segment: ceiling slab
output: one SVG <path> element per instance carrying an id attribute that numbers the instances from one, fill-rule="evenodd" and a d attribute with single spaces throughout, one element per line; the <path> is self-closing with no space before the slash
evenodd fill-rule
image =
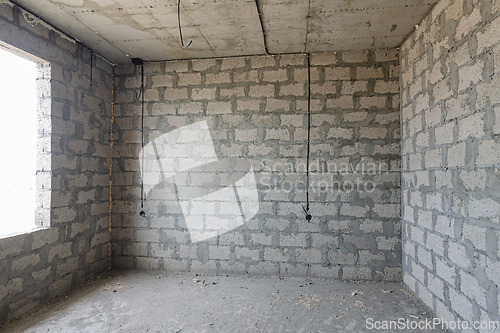
<path id="1" fill-rule="evenodd" d="M 265 53 L 265 42 L 269 53 L 325 52 L 398 47 L 438 0 L 222 0 L 182 0 L 180 9 L 182 32 L 185 46 L 192 40 L 192 45 L 184 49 L 180 43 L 177 13 L 177 0 L 15 0 L 22 6 L 69 35 L 116 63 L 128 63 L 132 57 L 136 57 L 151 61 L 161 60 L 220 57 L 261 54 Z M 259 17 L 260 9 L 265 35 L 265 40 Z"/>

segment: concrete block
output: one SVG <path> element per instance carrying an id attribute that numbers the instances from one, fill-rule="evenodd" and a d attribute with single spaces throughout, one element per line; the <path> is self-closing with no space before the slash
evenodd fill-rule
<path id="1" fill-rule="evenodd" d="M 493 124 L 492 131 L 492 135 L 496 135 L 500 134 L 500 107 L 495 107 L 494 109 L 495 123 Z M 500 49 L 500 46 L 499 47 Z M 500 60 L 500 57 L 499 58 Z"/>
<path id="2" fill-rule="evenodd" d="M 477 54 L 481 54 L 493 45 L 497 44 L 500 40 L 499 32 L 500 30 L 498 20 L 499 22 L 498 15 L 490 24 L 484 25 L 486 26 L 476 33 L 477 41 Z"/>
<path id="3" fill-rule="evenodd" d="M 344 280 L 371 280 L 372 278 L 372 272 L 370 268 L 366 267 L 347 267 L 347 266 L 342 268 L 342 277 L 340 277 Z"/>
<path id="4" fill-rule="evenodd" d="M 229 73 L 221 73 L 213 74 L 207 73 L 205 77 L 205 84 L 209 85 L 210 84 L 216 84 L 229 83 L 231 82 L 230 79 Z"/>
<path id="5" fill-rule="evenodd" d="M 234 73 L 233 82 L 237 83 L 240 82 L 251 82 L 258 83 L 260 79 L 260 77 L 257 71 L 253 70 L 254 71 L 248 71 L 241 73 Z"/>
<path id="6" fill-rule="evenodd" d="M 295 68 L 293 71 L 293 81 L 296 82 L 308 82 L 308 72 L 307 68 Z M 320 74 L 318 68 L 314 67 L 310 68 L 310 76 L 311 82 L 316 82 L 320 80 Z"/>
<path id="7" fill-rule="evenodd" d="M 356 75 L 357 80 L 377 79 L 381 79 L 385 78 L 383 73 L 382 68 L 377 68 L 361 67 L 357 67 L 356 70 L 357 74 Z"/>
<path id="8" fill-rule="evenodd" d="M 236 87 L 234 88 L 224 89 L 220 89 L 220 92 L 219 92 L 221 100 L 223 98 L 244 97 L 245 95 L 245 88 L 243 87 Z"/>
<path id="9" fill-rule="evenodd" d="M 332 250 L 328 252 L 328 259 L 330 263 L 330 265 L 340 266 L 347 265 L 352 265 L 356 264 L 357 254 L 353 252 L 341 252 L 343 251 L 339 249 L 337 250 Z"/>
<path id="10" fill-rule="evenodd" d="M 322 262 L 322 255 L 320 250 L 318 249 L 313 248 L 305 249 L 301 248 L 297 248 L 296 250 L 295 248 L 295 258 L 297 262 L 310 263 L 318 263 L 318 264 Z"/>
<path id="11" fill-rule="evenodd" d="M 300 233 L 296 235 L 284 236 L 280 236 L 279 240 L 280 246 L 285 247 L 302 247 L 302 248 L 306 247 L 306 235 Z"/>
<path id="12" fill-rule="evenodd" d="M 325 66 L 336 63 L 336 53 L 315 53 L 311 55 L 311 61 L 310 61 L 312 66 Z"/>
<path id="13" fill-rule="evenodd" d="M 276 70 L 265 70 L 263 73 L 263 81 L 266 82 L 279 82 L 288 81 L 288 71 L 285 69 L 278 69 Z"/>
<path id="14" fill-rule="evenodd" d="M 266 132 L 265 140 L 272 140 L 289 141 L 290 139 L 290 132 L 286 129 L 267 129 Z"/>
<path id="15" fill-rule="evenodd" d="M 230 69 L 234 69 L 246 67 L 246 57 L 232 57 L 230 58 L 224 58 L 222 59 L 221 70 L 224 71 Z"/>
<path id="16" fill-rule="evenodd" d="M 290 101 L 285 99 L 286 100 L 271 99 L 267 99 L 266 104 L 265 111 L 272 112 L 276 111 L 287 112 L 290 110 Z"/>
<path id="17" fill-rule="evenodd" d="M 479 286 L 478 282 L 476 277 L 461 270 L 459 271 L 460 281 L 460 291 L 466 296 L 472 300 L 473 299 L 481 306 L 486 309 L 487 307 L 485 295 L 486 290 Z"/>
<path id="18" fill-rule="evenodd" d="M 485 239 L 486 233 L 486 228 L 466 223 L 464 223 L 462 228 L 463 241 L 468 240 L 473 244 L 475 248 L 482 251 L 486 251 L 486 243 Z"/>
<path id="19" fill-rule="evenodd" d="M 461 167 L 465 166 L 465 157 L 466 143 L 462 142 L 448 148 L 447 165 L 449 167 Z"/>
<path id="20" fill-rule="evenodd" d="M 359 92 L 367 92 L 368 88 L 368 81 L 342 81 L 342 84 L 341 95 L 344 95 L 351 96 Z"/>
<path id="21" fill-rule="evenodd" d="M 255 142 L 257 139 L 257 129 L 250 129 L 246 130 L 235 130 L 235 139 L 236 141 L 247 142 Z"/>
<path id="22" fill-rule="evenodd" d="M 450 144 L 454 142 L 454 136 L 453 134 L 455 130 L 456 123 L 454 122 L 449 122 L 441 126 L 435 128 L 435 142 L 436 146 L 445 145 L 446 145 Z"/>
<path id="23" fill-rule="evenodd" d="M 391 218 L 396 218 L 400 217 L 400 215 L 401 209 L 399 204 L 375 204 L 373 208 L 372 207 L 372 212 L 376 214 L 380 217 Z"/>
<path id="24" fill-rule="evenodd" d="M 260 251 L 258 250 L 253 250 L 249 249 L 249 248 L 236 246 L 234 249 L 234 253 L 236 258 L 238 261 L 247 262 L 259 261 Z"/>
<path id="25" fill-rule="evenodd" d="M 282 249 L 278 248 L 276 249 L 270 248 L 266 248 L 264 251 L 264 260 L 266 261 L 279 262 L 286 262 L 289 260 L 288 249 Z"/>
<path id="26" fill-rule="evenodd" d="M 252 275 L 254 274 L 258 275 L 277 276 L 279 273 L 279 265 L 274 263 L 266 262 L 260 262 L 256 264 L 252 264 L 248 266 L 248 274 Z"/>
<path id="27" fill-rule="evenodd" d="M 488 165 L 500 163 L 500 144 L 493 140 L 484 140 L 480 140 L 478 150 L 478 155 L 476 161 L 476 165 Z"/>
<path id="28" fill-rule="evenodd" d="M 17 274 L 18 274 L 26 269 L 26 268 L 36 266 L 39 262 L 40 264 L 40 258 L 39 254 L 33 254 L 31 255 L 22 257 L 13 261 L 12 266 L 12 271 Z"/>
<path id="29" fill-rule="evenodd" d="M 261 100 L 249 100 L 247 101 L 237 101 L 237 110 L 240 111 L 260 111 Z"/>
<path id="30" fill-rule="evenodd" d="M 360 138 L 363 139 L 384 139 L 387 135 L 387 129 L 383 127 L 361 127 L 359 130 Z"/>
<path id="31" fill-rule="evenodd" d="M 46 268 L 39 271 L 33 272 L 31 275 L 35 281 L 42 281 L 47 277 L 49 276 L 51 271 L 51 267 L 50 266 Z M 0 298 L 1 300 L 1 296 Z"/>
<path id="32" fill-rule="evenodd" d="M 141 257 L 137 257 L 136 259 L 136 263 L 135 268 L 141 270 L 158 270 L 160 267 L 160 259 L 158 258 Z"/>
<path id="33" fill-rule="evenodd" d="M 327 102 L 327 108 L 331 108 L 332 109 L 337 108 L 350 109 L 354 108 L 354 100 L 352 96 L 340 96 L 340 97 L 332 99 L 328 99 Z"/>
<path id="34" fill-rule="evenodd" d="M 160 260 L 162 260 L 164 269 L 168 271 L 177 272 L 184 272 L 188 271 L 188 262 L 184 260 L 181 260 L 164 258 Z"/>
<path id="35" fill-rule="evenodd" d="M 267 235 L 267 236 L 263 233 L 253 233 L 251 234 L 250 235 L 251 241 L 256 245 L 266 245 L 270 246 L 272 243 L 272 235 Z"/>
<path id="36" fill-rule="evenodd" d="M 193 103 L 183 103 L 179 104 L 179 110 L 178 108 L 179 115 L 188 114 L 202 114 L 203 112 L 203 104 L 199 102 L 195 102 Z"/>
<path id="37" fill-rule="evenodd" d="M 191 98 L 194 100 L 215 100 L 216 94 L 216 88 L 193 88 L 191 92 Z M 169 90 L 168 88 L 165 92 L 166 95 Z M 174 97 L 175 98 L 168 98 L 169 99 L 179 99 Z M 187 98 L 187 96 L 185 97 L 181 97 L 183 98 Z M 167 99 L 167 95 L 165 98 Z"/>
<path id="38" fill-rule="evenodd" d="M 151 78 L 152 85 L 151 86 L 152 88 L 165 87 L 172 88 L 174 85 L 174 79 L 173 75 L 169 75 L 167 74 L 165 75 L 156 75 L 152 77 Z M 141 85 L 134 84 L 135 89 L 141 87 L 139 86 Z"/>
<path id="39" fill-rule="evenodd" d="M 302 277 L 308 276 L 309 267 L 305 264 L 289 263 L 280 263 L 279 265 L 280 269 L 279 274 L 281 276 Z"/>
<path id="40" fill-rule="evenodd" d="M 207 104 L 207 115 L 230 114 L 232 113 L 232 107 L 230 102 L 210 102 L 208 103 Z"/>
<path id="41" fill-rule="evenodd" d="M 377 113 L 375 116 L 375 123 L 382 124 L 388 124 L 396 122 L 398 122 L 400 118 L 399 112 L 394 112 L 385 114 Z"/>
<path id="42" fill-rule="evenodd" d="M 187 99 L 188 97 L 188 89 L 186 88 L 167 88 L 164 93 L 164 100 L 172 101 L 174 100 Z M 194 92 L 194 88 L 193 91 L 192 95 L 193 99 L 206 99 L 207 97 L 203 95 L 200 91 Z"/>
<path id="43" fill-rule="evenodd" d="M 384 236 L 386 237 L 377 237 L 376 240 L 377 244 L 377 248 L 380 250 L 399 251 L 401 248 L 400 237 L 388 237 Z"/>
<path id="44" fill-rule="evenodd" d="M 368 113 L 366 112 L 353 112 L 349 113 L 344 113 L 343 116 L 343 121 L 346 122 L 359 122 L 364 121 L 367 119 Z"/>
<path id="45" fill-rule="evenodd" d="M 483 77 L 482 71 L 483 73 L 484 62 L 477 59 L 475 65 L 468 66 L 466 65 L 460 68 L 459 67 L 458 76 L 459 74 L 458 92 L 468 88 L 471 85 L 475 85 L 481 81 Z"/>
<path id="46" fill-rule="evenodd" d="M 471 301 L 469 300 L 463 295 L 459 293 L 454 289 L 450 288 L 449 292 L 449 296 L 451 308 L 453 310 L 463 318 L 468 321 L 473 321 L 472 313 L 473 314 Z"/>
<path id="47" fill-rule="evenodd" d="M 56 274 L 60 276 L 65 276 L 78 270 L 78 258 L 76 257 L 71 257 L 73 258 L 68 258 L 61 264 L 56 267 Z"/>
<path id="48" fill-rule="evenodd" d="M 274 56 L 255 56 L 250 58 L 251 67 L 254 68 L 272 67 L 276 66 L 276 57 Z"/>
<path id="49" fill-rule="evenodd" d="M 496 76 L 492 78 L 491 82 L 485 82 L 477 85 L 476 88 L 477 95 L 476 100 L 476 110 L 481 109 L 488 105 L 492 106 L 496 104 L 500 103 L 500 95 L 496 93 L 500 90 L 500 77 Z"/>
<path id="50" fill-rule="evenodd" d="M 315 232 L 312 232 L 310 235 L 312 240 L 311 245 L 312 247 L 317 248 L 323 247 L 325 246 L 329 248 L 335 248 L 338 246 L 338 242 L 336 238 L 335 238 L 331 235 L 326 235 Z"/>
<path id="51" fill-rule="evenodd" d="M 437 103 L 446 99 L 450 97 L 453 93 L 450 86 L 450 79 L 445 79 L 441 81 L 440 81 L 433 86 L 433 94 L 434 102 Z"/>
<path id="52" fill-rule="evenodd" d="M 432 150 L 427 150 L 425 153 L 425 168 L 428 169 L 437 168 L 441 168 L 443 164 L 442 161 L 442 154 L 441 149 L 434 149 Z"/>
<path id="53" fill-rule="evenodd" d="M 306 91 L 305 89 L 305 85 L 301 83 L 294 83 L 296 84 L 292 84 L 284 85 L 279 87 L 279 96 L 304 96 Z M 269 95 L 266 96 L 270 98 L 273 94 Z"/>
<path id="54" fill-rule="evenodd" d="M 363 108 L 377 108 L 382 109 L 386 107 L 386 103 L 387 99 L 386 97 L 373 96 L 375 97 L 360 97 L 359 102 L 360 107 Z"/>
<path id="55" fill-rule="evenodd" d="M 335 267 L 327 266 L 329 267 L 324 267 L 320 265 L 311 265 L 309 272 L 309 276 L 313 277 L 314 278 L 337 279 L 339 278 L 340 267 Z"/>
<path id="56" fill-rule="evenodd" d="M 352 129 L 349 129 L 337 127 L 331 127 L 329 131 L 327 136 L 328 138 L 339 139 L 348 139 L 346 140 L 352 139 L 354 134 Z"/>
<path id="57" fill-rule="evenodd" d="M 267 85 L 263 85 L 251 86 L 249 91 L 248 96 L 253 97 L 273 97 L 275 94 L 275 89 L 274 85 L 268 84 Z"/>
<path id="58" fill-rule="evenodd" d="M 429 147 L 430 132 L 428 131 L 424 131 L 426 132 L 421 132 L 416 135 L 415 146 L 415 150 L 417 150 L 418 151 Z M 409 147 L 410 152 L 412 148 L 413 147 Z M 410 143 L 412 142 L 408 140 L 409 144 Z"/>
<path id="59" fill-rule="evenodd" d="M 385 93 L 397 94 L 399 91 L 399 82 L 397 81 L 388 81 L 390 82 L 382 81 L 376 81 L 374 92 L 376 93 L 387 94 Z"/>
<path id="60" fill-rule="evenodd" d="M 230 247 L 228 246 L 209 246 L 209 259 L 214 260 L 229 260 L 230 258 Z"/>
<path id="61" fill-rule="evenodd" d="M 394 61 L 399 60 L 399 54 L 398 49 L 377 49 L 379 50 L 375 50 L 375 61 L 379 62 Z"/>
<path id="62" fill-rule="evenodd" d="M 325 68 L 325 80 L 328 81 L 333 81 L 350 80 L 351 78 L 350 71 L 350 67 L 336 67 L 330 68 L 332 67 L 329 67 Z"/>
<path id="63" fill-rule="evenodd" d="M 304 116 L 302 115 L 287 115 L 281 114 L 280 116 L 281 122 L 281 126 L 301 127 L 305 126 L 304 125 Z"/>
<path id="64" fill-rule="evenodd" d="M 292 66 L 302 66 L 304 65 L 306 56 L 302 54 L 284 54 L 279 57 L 279 62 L 281 67 Z"/>
<path id="65" fill-rule="evenodd" d="M 166 61 L 165 64 L 165 69 L 166 73 L 176 72 L 179 73 L 187 72 L 188 70 L 188 65 L 189 61 Z"/>
<path id="66" fill-rule="evenodd" d="M 369 61 L 368 60 L 366 51 L 351 51 L 349 52 L 343 52 L 342 55 L 342 61 L 348 63 L 356 63 Z"/>
<path id="67" fill-rule="evenodd" d="M 58 257 L 59 259 L 63 259 L 68 257 L 72 255 L 71 248 L 71 243 L 64 243 L 56 246 L 52 246 L 49 250 L 48 262 L 51 263 L 54 258 L 54 257 Z"/>

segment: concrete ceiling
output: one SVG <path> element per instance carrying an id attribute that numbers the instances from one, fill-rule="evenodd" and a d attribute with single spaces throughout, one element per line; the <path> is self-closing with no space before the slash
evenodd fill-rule
<path id="1" fill-rule="evenodd" d="M 177 14 L 177 0 L 16 0 L 15 2 L 67 34 L 77 39 L 100 54 L 117 63 L 127 63 L 134 57 L 150 60 L 161 60 L 218 57 L 261 54 L 266 53 L 265 42 L 269 53 L 290 53 L 359 50 L 397 47 L 430 10 L 438 0 L 222 0 L 181 0 L 181 25 L 185 45 L 192 41 L 191 47 L 182 48 L 180 43 Z M 265 40 L 259 17 L 261 11 Z"/>

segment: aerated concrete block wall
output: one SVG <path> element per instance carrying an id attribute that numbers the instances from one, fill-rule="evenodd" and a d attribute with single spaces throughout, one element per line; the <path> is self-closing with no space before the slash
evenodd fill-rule
<path id="1" fill-rule="evenodd" d="M 4 1 L 0 4 L 0 40 L 49 63 L 39 66 L 39 75 L 37 80 L 39 128 L 38 147 L 38 203 L 36 223 L 44 228 L 28 233 L 0 239 L 0 324 L 80 285 L 82 281 L 98 274 L 106 268 L 108 263 L 109 135 L 112 67 L 97 56 L 94 60 L 92 87 L 90 83 L 90 50 L 69 40 L 18 7 Z M 25 134 L 19 122 L 19 137 L 1 144 L 14 145 Z M 2 163 L 18 163 L 15 156 L 2 156 Z M 2 110 L 2 112 L 23 112 L 23 110 Z M 17 221 L 2 221 L 1 223 L 15 223 Z"/>
<path id="2" fill-rule="evenodd" d="M 310 209 L 313 219 L 307 222 L 302 206 L 306 205 L 307 107 L 307 61 L 305 55 L 257 56 L 216 59 L 145 63 L 144 145 L 171 131 L 206 120 L 218 160 L 227 162 L 227 168 L 208 165 L 184 180 L 185 190 L 222 185 L 237 169 L 238 161 L 249 161 L 255 174 L 258 191 L 258 213 L 241 226 L 221 235 L 199 242 L 193 242 L 187 228 L 184 212 L 177 201 L 166 199 L 167 193 L 175 192 L 174 184 L 162 185 L 155 195 L 144 195 L 145 217 L 141 217 L 141 124 L 140 67 L 132 65 L 118 66 L 116 80 L 117 87 L 113 173 L 113 255 L 115 267 L 217 273 L 240 273 L 291 276 L 304 276 L 361 280 L 401 280 L 399 73 L 398 51 L 394 49 L 362 52 L 311 54 L 311 86 Z M 207 220 L 225 212 L 221 203 L 212 202 L 213 211 Z M 175 153 L 166 149 L 161 159 Z"/>
<path id="3" fill-rule="evenodd" d="M 403 263 L 404 281 L 439 317 L 449 321 L 458 320 L 467 321 L 472 329 L 475 321 L 498 321 L 500 302 L 499 224 L 500 214 L 500 168 L 500 1 L 441 0 L 403 45 L 401 51 L 402 157 L 403 195 Z M 480 329 L 481 332 L 492 332 L 496 330 Z"/>

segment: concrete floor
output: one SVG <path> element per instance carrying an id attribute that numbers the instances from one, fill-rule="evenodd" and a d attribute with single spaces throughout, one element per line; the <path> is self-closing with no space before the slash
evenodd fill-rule
<path id="1" fill-rule="evenodd" d="M 193 273 L 147 272 L 126 271 L 112 273 L 64 298 L 55 301 L 26 315 L 22 318 L 0 328 L 1 332 L 66 332 L 183 332 L 330 332 L 398 332 L 394 329 L 386 330 L 369 329 L 370 322 L 400 319 L 419 322 L 432 317 L 427 308 L 421 303 L 400 283 L 389 283 L 367 282 L 357 283 L 334 280 L 296 278 L 197 275 Z M 442 330 L 416 330 L 411 332 L 446 332 Z"/>

